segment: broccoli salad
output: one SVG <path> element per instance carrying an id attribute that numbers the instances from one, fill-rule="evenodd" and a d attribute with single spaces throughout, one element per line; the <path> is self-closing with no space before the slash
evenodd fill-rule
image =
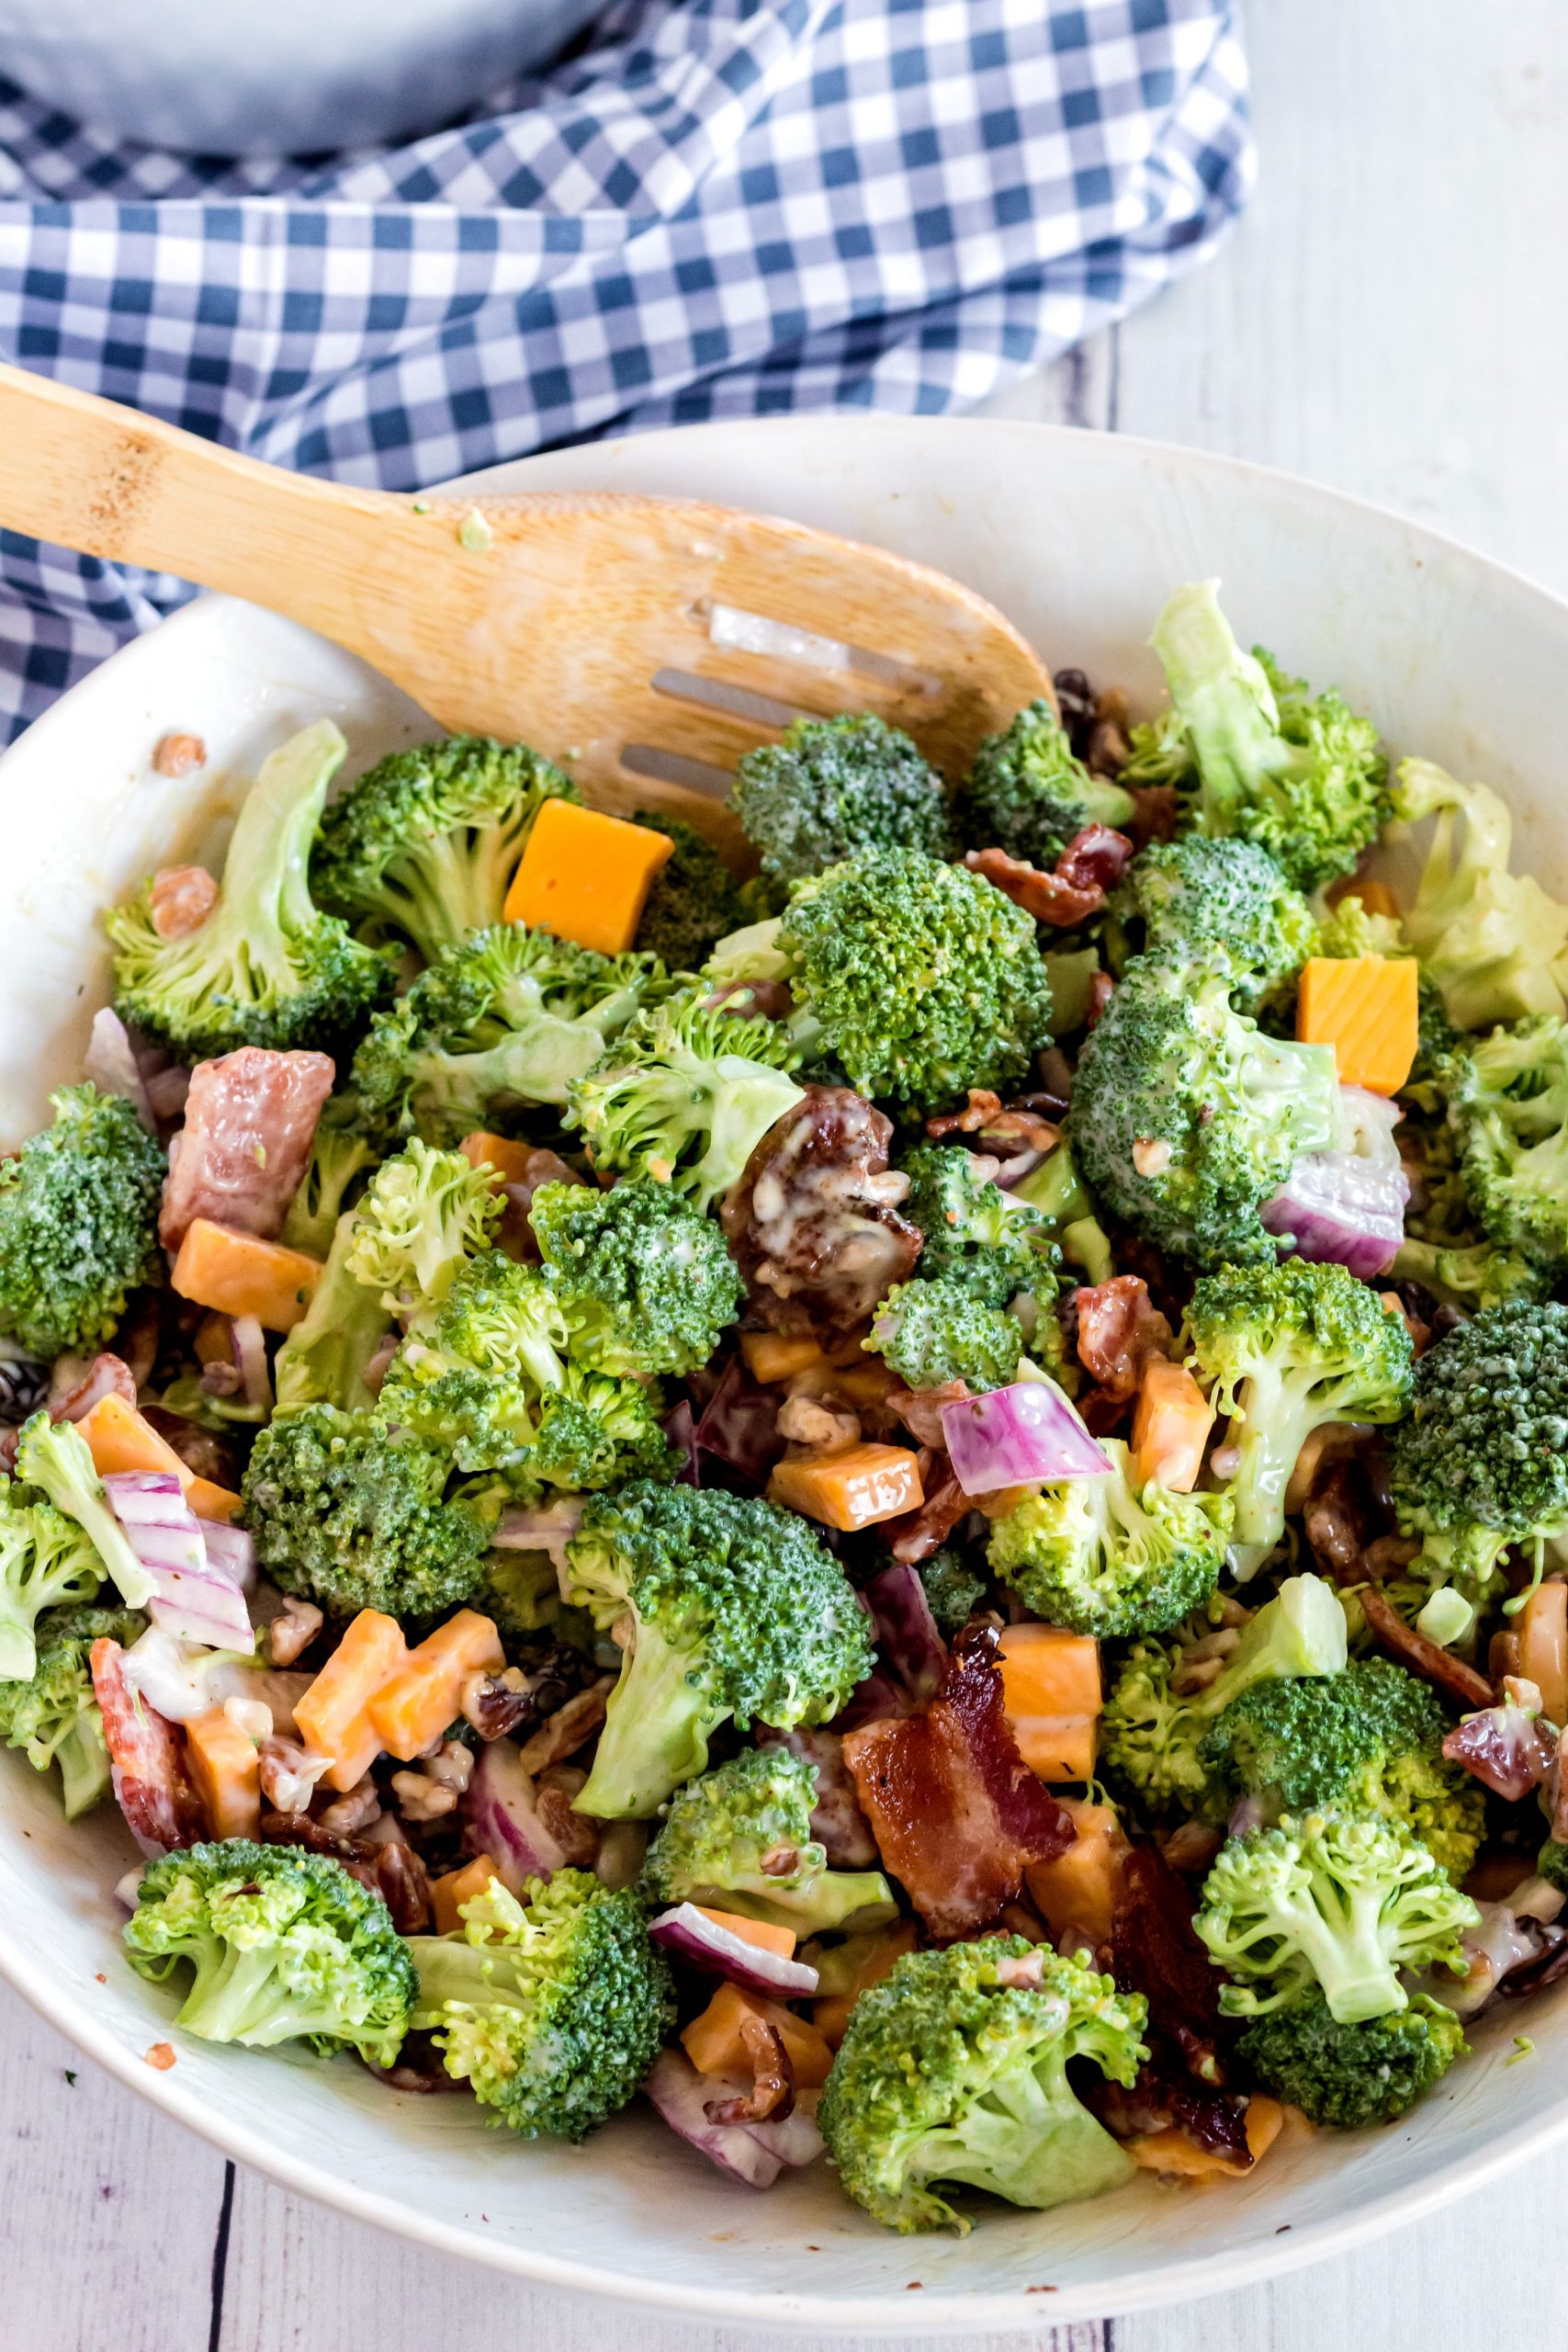
<path id="1" fill-rule="evenodd" d="M 660 810 L 608 817 L 539 752 L 465 736 L 400 751 L 343 787 L 344 738 L 323 719 L 271 754 L 244 798 L 221 871 L 168 866 L 106 916 L 116 988 L 50 1124 L 0 1160 L 0 1734 L 55 1783 L 67 1819 L 115 1808 L 142 1860 L 119 1883 L 125 1955 L 187 2036 L 362 2065 L 400 2090 L 458 2089 L 516 2138 L 581 2140 L 641 2099 L 691 2154 L 754 2190 L 817 2164 L 887 2229 L 970 2228 L 992 2199 L 1038 2211 L 1127 2184 L 1240 2178 L 1297 2134 L 1390 2125 L 1464 2059 L 1472 2021 L 1568 1973 L 1568 909 L 1511 866 L 1504 802 L 1416 757 L 1389 769 L 1373 722 L 1237 643 L 1210 582 L 1177 589 L 1154 628 L 1169 697 L 1148 723 L 1071 670 L 950 777 L 876 715 L 804 719 L 742 758 L 713 836 Z"/>

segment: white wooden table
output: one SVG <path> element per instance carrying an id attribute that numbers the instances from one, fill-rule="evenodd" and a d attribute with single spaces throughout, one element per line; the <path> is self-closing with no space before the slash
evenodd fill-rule
<path id="1" fill-rule="evenodd" d="M 998 410 L 1197 444 L 1299 471 L 1420 516 L 1568 593 L 1568 324 L 1562 257 L 1568 210 L 1568 16 L 1559 0 L 1254 0 L 1251 40 L 1265 178 L 1255 209 L 1216 266 L 1149 311 L 997 403 Z M 0 2352 L 453 2352 L 502 2343 L 541 2352 L 771 2352 L 801 2340 L 694 2329 L 536 2293 L 354 2226 L 231 2167 L 97 2075 L 0 1989 L 0 2211 L 5 2214 Z M 1346 2262 L 1286 2278 L 1280 2285 L 1101 2325 L 984 2341 L 1039 2352 L 1314 2352 L 1344 2341 L 1409 2352 L 1482 2340 L 1551 2343 L 1562 2326 L 1558 2257 L 1568 2177 L 1564 2154 Z M 951 2339 L 952 2352 L 980 2352 L 980 2339 Z"/>

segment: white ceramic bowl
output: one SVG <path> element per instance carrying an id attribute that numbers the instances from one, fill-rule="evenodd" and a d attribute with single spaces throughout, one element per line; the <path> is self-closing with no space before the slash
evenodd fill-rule
<path id="1" fill-rule="evenodd" d="M 1528 2008 L 1535 2063 L 1502 2072 L 1522 2014 L 1507 2006 L 1478 2030 L 1476 2054 L 1397 2128 L 1279 2149 L 1244 2183 L 1181 2191 L 1145 2181 L 1100 2202 L 1032 2217 L 992 2207 L 969 2240 L 890 2238 L 843 2200 L 821 2169 L 758 2198 L 722 2180 L 645 2113 L 627 2114 L 582 2149 L 519 2144 L 482 2128 L 466 2102 L 389 2095 L 358 2069 L 181 2042 L 173 2072 L 150 2071 L 141 2054 L 167 2031 L 173 1999 L 131 1976 L 119 1956 L 112 1886 L 130 1851 L 107 1811 L 81 1833 L 63 1828 L 51 1788 L 9 1755 L 0 1771 L 0 1969 L 37 2008 L 118 2077 L 234 2156 L 359 2218 L 546 2283 L 591 2289 L 701 2318 L 901 2335 L 1062 2322 L 1236 2285 L 1328 2254 L 1421 2213 L 1542 2145 L 1568 2121 L 1568 2012 L 1562 1989 Z M 718 425 L 572 450 L 500 471 L 506 486 L 622 488 L 691 494 L 777 511 L 925 557 L 994 597 L 1049 655 L 1152 699 L 1158 677 L 1142 640 L 1174 582 L 1218 572 L 1239 631 L 1376 714 L 1390 741 L 1500 786 L 1519 818 L 1515 861 L 1560 891 L 1568 886 L 1568 817 L 1559 793 L 1568 608 L 1472 554 L 1387 515 L 1288 479 L 1186 451 L 1021 424 L 818 418 Z M 77 686 L 0 762 L 6 998 L 0 1008 L 0 1142 L 40 1123 L 47 1087 L 76 1073 L 89 1016 L 107 990 L 95 916 L 154 862 L 198 847 L 235 780 L 294 728 L 324 710 L 340 719 L 363 763 L 422 730 L 418 713 L 362 667 L 315 639 L 231 600 L 191 606 Z M 172 782 L 151 774 L 152 746 L 171 727 L 202 733 L 214 756 L 202 775 Z"/>
<path id="2" fill-rule="evenodd" d="M 178 152 L 245 156 L 339 150 L 413 135 L 443 122 L 558 51 L 598 12 L 602 0 L 0 0 L 0 65 L 28 92 L 98 130 Z"/>

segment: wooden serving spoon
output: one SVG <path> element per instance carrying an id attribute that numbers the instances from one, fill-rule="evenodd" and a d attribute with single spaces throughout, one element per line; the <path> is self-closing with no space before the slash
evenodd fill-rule
<path id="1" fill-rule="evenodd" d="M 960 775 L 981 739 L 1052 686 L 1047 669 L 1014 628 L 985 600 L 941 573 L 887 552 L 784 520 L 694 501 L 618 493 L 391 494 L 342 486 L 264 464 L 113 402 L 0 364 L 0 525 L 103 559 L 175 574 L 265 605 L 358 653 L 445 727 L 525 741 L 570 765 L 590 798 L 613 811 L 656 806 L 681 812 L 735 856 L 739 831 L 721 801 L 737 757 L 802 715 L 868 709 L 908 731 L 939 769 Z"/>

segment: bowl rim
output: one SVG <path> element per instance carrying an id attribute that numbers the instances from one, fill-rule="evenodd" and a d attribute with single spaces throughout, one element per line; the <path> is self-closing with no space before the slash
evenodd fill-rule
<path id="1" fill-rule="evenodd" d="M 1504 2130 L 1484 2152 L 1439 2160 L 1421 2181 L 1384 2191 L 1350 2213 L 1279 2228 L 1274 2237 L 1167 2263 L 1134 2278 L 1112 2302 L 1092 2283 L 1053 2288 L 1046 2306 L 1036 2290 L 927 2292 L 912 2312 L 906 2290 L 877 2290 L 863 2295 L 782 2294 L 657 2281 L 484 2236 L 477 2228 L 431 2216 L 390 2195 L 344 2180 L 319 2164 L 280 2154 L 262 2134 L 184 2091 L 175 2073 L 152 2070 L 15 1943 L 0 1917 L 0 1976 L 36 2013 L 125 2087 L 220 2152 L 286 2188 L 386 2233 L 549 2289 L 711 2323 L 848 2335 L 974 2334 L 1104 2318 L 1250 2286 L 1366 2245 L 1393 2228 L 1420 2221 L 1568 2136 L 1568 2107 Z M 1279 468 L 1145 436 L 1016 418 L 889 416 L 838 410 L 830 414 L 835 432 L 924 440 L 932 429 L 1109 449 L 1307 497 L 1315 505 L 1398 528 L 1416 549 L 1482 570 L 1495 585 L 1568 615 L 1568 599 L 1461 539 L 1375 502 Z M 97 665 L 29 725 L 16 743 L 47 741 L 58 714 L 112 666 L 119 678 L 152 658 L 152 640 L 198 625 L 216 605 L 244 607 L 243 599 L 203 594 Z M 635 436 L 641 447 L 750 433 L 777 443 L 790 434 L 803 441 L 824 422 L 819 413 L 776 418 L 728 418 Z M 510 492 L 576 451 L 573 445 L 469 472 L 440 487 Z M 0 753 L 0 791 L 4 786 L 12 744 Z"/>

